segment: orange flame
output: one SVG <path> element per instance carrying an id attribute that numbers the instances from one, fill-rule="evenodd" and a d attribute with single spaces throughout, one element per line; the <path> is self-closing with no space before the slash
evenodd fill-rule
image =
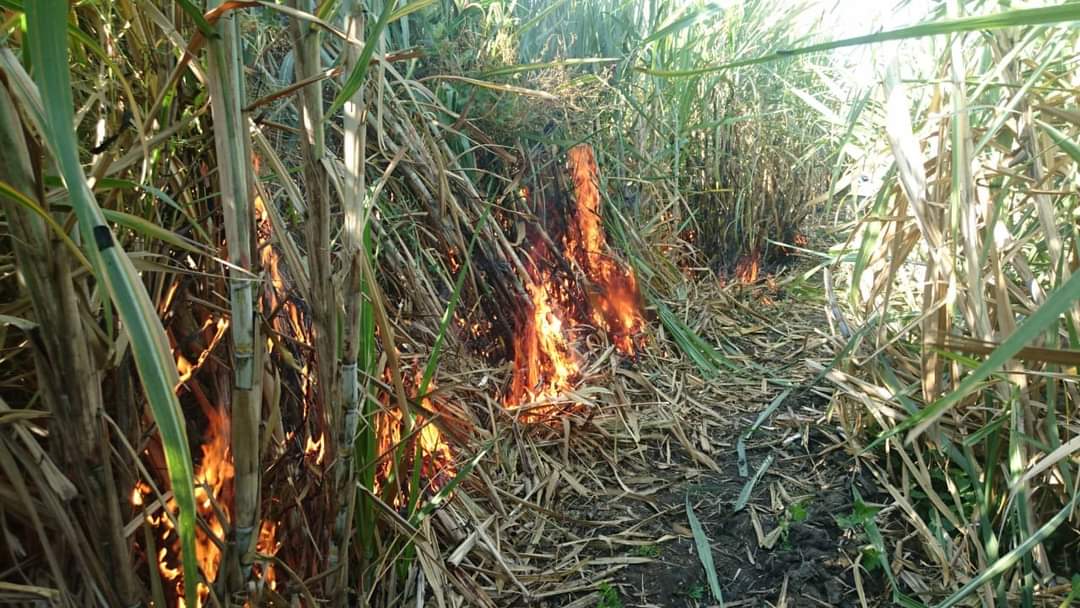
<path id="1" fill-rule="evenodd" d="M 753 254 L 741 257 L 736 264 L 735 273 L 736 278 L 742 283 L 747 285 L 756 282 L 758 277 L 760 266 L 760 255 L 756 250 Z"/>
<path id="2" fill-rule="evenodd" d="M 263 198 L 257 196 L 254 200 L 254 205 L 258 235 L 258 245 L 261 264 L 268 274 L 271 289 L 266 290 L 267 303 L 271 311 L 280 307 L 285 313 L 285 322 L 281 323 L 281 315 L 276 315 L 274 319 L 275 329 L 294 337 L 307 344 L 308 330 L 302 313 L 294 303 L 285 300 L 288 289 L 281 270 L 280 257 L 271 244 L 272 226 Z"/>
<path id="3" fill-rule="evenodd" d="M 553 398 L 570 388 L 579 371 L 579 358 L 568 337 L 572 319 L 553 292 L 554 283 L 549 275 L 544 275 L 544 280 L 526 285 L 532 301 L 532 310 L 523 330 L 516 334 L 514 340 L 515 362 L 511 387 L 510 400 L 513 405 Z"/>
<path id="4" fill-rule="evenodd" d="M 453 476 L 456 470 L 451 449 L 438 427 L 424 416 L 418 414 L 413 421 L 413 429 L 419 429 L 416 438 L 421 469 L 421 476 L 428 484 L 427 491 L 436 492 L 444 486 Z M 397 407 L 383 407 L 376 416 L 377 448 L 379 454 L 387 454 L 396 448 L 402 442 L 402 412 Z M 376 493 L 381 492 L 382 485 L 391 475 L 392 459 L 386 458 L 381 462 L 376 478 Z M 415 375 L 414 384 L 410 391 L 415 400 L 422 380 L 422 372 L 418 370 Z M 438 409 L 428 396 L 421 398 L 421 406 L 428 411 L 438 413 Z M 401 507 L 403 496 L 394 496 L 394 507 Z M 428 387 L 429 391 L 435 389 L 435 381 L 431 380 Z M 402 470 L 411 470 L 411 464 L 406 463 Z M 390 371 L 388 367 L 384 375 L 389 380 Z"/>
<path id="5" fill-rule="evenodd" d="M 201 447 L 202 457 L 195 473 L 195 499 L 198 516 L 207 523 L 208 531 L 201 527 L 196 528 L 196 561 L 208 580 L 214 580 L 220 565 L 226 528 L 230 514 L 233 478 L 235 473 L 230 444 L 230 420 L 227 412 L 211 403 L 201 389 L 192 387 L 191 391 L 202 408 L 207 422 Z M 158 570 L 164 578 L 172 583 L 179 606 L 183 604 L 183 580 L 181 568 L 177 565 L 179 540 L 174 533 L 174 525 L 171 519 L 163 515 L 158 517 L 147 515 L 146 522 L 159 532 L 161 547 L 157 553 Z M 180 391 L 204 364 L 222 339 L 229 325 L 228 320 L 207 318 L 200 328 L 204 333 L 216 325 L 213 337 L 193 363 L 174 347 L 177 367 L 181 374 L 175 390 Z M 148 484 L 140 480 L 132 490 L 130 501 L 133 507 L 145 509 L 145 501 L 151 490 Z M 202 606 L 209 594 L 209 589 L 200 583 L 198 587 L 198 606 Z M 170 498 L 165 507 L 174 513 L 177 509 L 176 498 Z"/>
<path id="6" fill-rule="evenodd" d="M 550 400 L 571 389 L 580 372 L 581 359 L 574 347 L 576 328 L 585 323 L 590 323 L 607 334 L 619 352 L 629 356 L 635 355 L 643 340 L 644 321 L 640 306 L 641 296 L 633 273 L 609 254 L 600 214 L 601 200 L 598 185 L 598 170 L 592 148 L 587 145 L 579 145 L 568 151 L 568 167 L 573 184 L 575 206 L 570 223 L 555 226 L 560 232 L 562 251 L 552 253 L 545 239 L 538 236 L 533 239 L 534 246 L 528 259 L 530 279 L 525 285 L 531 305 L 514 337 L 514 371 L 506 403 L 513 407 Z M 563 265 L 550 257 L 560 256 L 578 267 L 584 279 L 579 287 L 572 282 L 572 278 L 541 267 L 541 262 L 556 267 Z M 539 419 L 550 407 L 530 408 L 529 419 Z M 529 192 L 523 189 L 522 196 L 527 197 Z"/>
<path id="7" fill-rule="evenodd" d="M 195 476 L 196 485 L 195 496 L 198 513 L 208 522 L 211 531 L 218 541 L 223 541 L 225 523 L 218 518 L 214 508 L 215 502 L 227 517 L 229 513 L 228 502 L 223 495 L 228 483 L 231 494 L 231 484 L 235 473 L 230 444 L 230 419 L 224 412 L 211 410 L 208 414 L 208 424 L 205 433 L 205 441 L 202 447 L 203 457 Z M 209 581 L 214 579 L 221 561 L 221 551 L 217 542 L 200 529 L 197 529 L 196 539 L 198 563 Z"/>
<path id="8" fill-rule="evenodd" d="M 264 520 L 261 523 L 256 545 L 256 549 L 260 554 L 272 556 L 277 554 L 283 544 L 276 540 L 277 523 L 269 520 Z M 273 563 L 259 563 L 258 566 L 262 579 L 270 589 L 276 589 L 277 585 L 277 578 Z"/>
<path id="9" fill-rule="evenodd" d="M 192 389 L 207 419 L 201 447 L 202 457 L 195 472 L 195 498 L 198 515 L 208 525 L 196 528 L 196 560 L 207 581 L 215 580 L 222 561 L 222 549 L 232 513 L 233 483 L 235 471 L 231 450 L 230 419 L 227 410 L 210 402 L 201 390 Z M 260 260 L 269 277 L 263 304 L 275 313 L 272 324 L 275 331 L 303 344 L 309 344 L 307 322 L 300 307 L 288 298 L 288 288 L 280 266 L 280 257 L 271 245 L 272 227 L 264 201 L 258 196 L 254 201 Z M 179 542 L 170 517 L 148 515 L 145 520 L 160 534 L 161 546 L 156 555 L 158 569 L 164 579 L 170 582 L 177 606 L 185 606 L 183 573 L 178 563 Z M 197 373 L 223 338 L 229 326 L 228 320 L 207 318 L 200 329 L 204 331 L 214 330 L 208 346 L 193 362 L 174 349 L 180 376 L 179 390 Z M 278 523 L 265 519 L 261 524 L 255 548 L 264 555 L 275 555 L 282 545 L 276 539 Z M 309 437 L 305 454 L 320 465 L 325 457 L 325 441 L 321 434 L 316 441 Z M 141 480 L 132 491 L 130 502 L 134 507 L 145 509 L 150 487 Z M 275 588 L 277 579 L 272 564 L 259 563 L 256 572 L 271 589 Z M 296 366 L 305 398 L 309 393 L 313 378 L 306 361 Z M 200 582 L 197 591 L 197 606 L 206 605 L 210 590 Z M 176 511 L 175 499 L 170 499 L 165 508 Z M 295 363 L 289 353 L 281 352 L 282 356 Z"/>
<path id="10" fill-rule="evenodd" d="M 619 351 L 625 355 L 634 355 L 642 338 L 644 322 L 640 304 L 641 298 L 634 274 L 607 253 L 607 245 L 602 225 L 598 170 L 592 147 L 581 143 L 568 151 L 568 165 L 575 192 L 576 208 L 576 222 L 570 226 L 564 240 L 567 257 L 576 261 L 593 285 L 585 288 L 590 301 L 592 321 L 609 335 Z"/>

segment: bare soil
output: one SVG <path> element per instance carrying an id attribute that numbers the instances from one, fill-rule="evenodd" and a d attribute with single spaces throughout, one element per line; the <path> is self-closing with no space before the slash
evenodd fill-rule
<path id="1" fill-rule="evenodd" d="M 595 605 L 606 607 L 690 607 L 720 605 L 712 598 L 684 508 L 688 497 L 711 545 L 712 555 L 726 606 L 851 607 L 860 606 L 852 569 L 865 541 L 842 527 L 836 518 L 852 513 L 852 482 L 867 501 L 876 496 L 876 488 L 866 486 L 861 476 L 849 470 L 854 462 L 812 427 L 808 427 L 805 445 L 797 441 L 785 446 L 760 446 L 746 450 L 751 474 L 771 452 L 775 460 L 756 485 L 747 506 L 736 513 L 733 508 L 747 480 L 739 475 L 734 448 L 737 435 L 713 437 L 713 445 L 731 446 L 729 458 L 717 459 L 723 470 L 687 479 L 682 466 L 659 468 L 654 472 L 671 483 L 648 503 L 638 498 L 615 498 L 603 504 L 566 505 L 571 513 L 597 520 L 630 516 L 644 523 L 636 530 L 641 537 L 667 540 L 630 548 L 618 546 L 596 552 L 596 557 L 616 559 L 622 556 L 654 558 L 649 563 L 633 564 L 618 572 L 602 590 Z M 862 585 L 869 606 L 880 605 L 884 587 L 879 574 L 862 572 Z M 765 536 L 779 527 L 783 528 L 769 549 L 759 541 L 751 510 Z M 616 530 L 578 530 L 584 536 L 600 537 Z M 544 604 L 562 607 L 574 601 L 571 597 Z M 663 462 L 666 456 L 655 449 L 655 462 Z"/>

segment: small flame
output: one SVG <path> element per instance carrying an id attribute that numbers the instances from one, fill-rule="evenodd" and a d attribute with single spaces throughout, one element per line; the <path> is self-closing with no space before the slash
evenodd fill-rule
<path id="1" fill-rule="evenodd" d="M 735 273 L 736 278 L 742 283 L 747 285 L 757 281 L 760 267 L 760 253 L 754 252 L 753 254 L 741 257 L 736 264 Z"/>
<path id="2" fill-rule="evenodd" d="M 306 439 L 305 456 L 312 460 L 318 465 L 322 465 L 325 455 L 325 436 L 321 433 L 316 441 L 310 436 Z"/>
<path id="3" fill-rule="evenodd" d="M 255 196 L 254 204 L 261 264 L 268 274 L 270 289 L 266 289 L 267 309 L 275 312 L 280 306 L 286 321 L 281 323 L 281 315 L 275 315 L 274 324 L 276 329 L 307 344 L 308 328 L 300 308 L 288 298 L 287 284 L 281 269 L 280 257 L 271 243 L 273 228 L 265 203 L 261 197 Z"/>
<path id="4" fill-rule="evenodd" d="M 277 554 L 283 544 L 276 540 L 276 534 L 279 523 L 268 520 L 263 520 L 260 525 L 260 529 L 256 545 L 257 552 L 264 555 L 272 556 Z M 277 578 L 273 563 L 270 562 L 264 563 L 259 562 L 258 566 L 262 579 L 267 586 L 272 590 L 277 588 Z"/>
<path id="5" fill-rule="evenodd" d="M 428 484 L 427 491 L 438 492 L 456 472 L 450 447 L 438 427 L 424 416 L 418 414 L 413 421 L 413 429 L 419 429 L 416 439 L 419 450 L 421 476 Z M 383 407 L 376 417 L 376 424 L 378 443 L 377 449 L 380 454 L 386 454 L 397 448 L 401 441 L 403 424 L 401 411 L 395 407 Z M 376 478 L 376 493 L 381 492 L 382 484 L 390 477 L 392 464 L 390 459 L 384 459 L 379 468 Z M 414 384 L 410 391 L 415 400 L 422 380 L 422 372 L 418 370 L 414 376 Z M 424 396 L 420 401 L 421 406 L 426 410 L 437 413 L 439 411 L 428 396 Z M 403 506 L 402 496 L 394 496 L 394 507 Z M 435 389 L 435 381 L 431 380 L 428 387 L 429 391 Z M 404 463 L 403 470 L 411 470 L 411 464 Z M 390 372 L 389 367 L 384 375 L 388 381 Z M 411 460 L 411 454 L 406 457 Z"/>

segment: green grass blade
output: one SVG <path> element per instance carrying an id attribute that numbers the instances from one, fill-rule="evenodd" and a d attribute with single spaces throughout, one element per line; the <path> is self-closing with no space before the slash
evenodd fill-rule
<path id="1" fill-rule="evenodd" d="M 337 8 L 340 0 L 323 0 L 318 6 L 314 15 L 321 20 L 327 20 L 334 12 Z"/>
<path id="2" fill-rule="evenodd" d="M 745 507 L 749 500 L 753 489 L 774 461 L 774 454 L 769 454 L 754 473 L 753 477 L 745 483 L 733 507 L 734 512 L 740 511 Z"/>
<path id="3" fill-rule="evenodd" d="M 1073 574 L 1071 581 L 1071 590 L 1069 594 L 1062 602 L 1058 608 L 1067 608 L 1073 604 L 1074 600 L 1080 599 L 1080 574 Z"/>
<path id="4" fill-rule="evenodd" d="M 752 435 L 778 408 L 794 390 L 790 388 L 783 391 L 775 397 L 765 409 L 761 411 L 755 421 L 747 430 L 740 434 L 737 440 L 737 462 L 740 476 L 745 478 L 748 474 L 748 469 L 745 443 Z"/>
<path id="5" fill-rule="evenodd" d="M 491 450 L 493 443 L 489 442 L 468 461 L 460 469 L 451 480 L 432 497 L 426 504 L 410 517 L 410 523 L 417 526 L 423 519 L 429 516 L 447 501 L 460 483 L 469 477 L 472 471 L 487 454 Z"/>
<path id="6" fill-rule="evenodd" d="M 566 4 L 568 0 L 556 0 L 528 20 L 523 23 L 518 27 L 517 32 L 519 36 L 530 30 L 556 10 Z"/>
<path id="7" fill-rule="evenodd" d="M 695 8 L 682 15 L 678 16 L 647 37 L 643 42 L 647 44 L 669 37 L 692 26 L 701 20 L 718 13 L 721 13 L 723 9 L 718 5 L 707 5 L 701 8 Z"/>
<path id="8" fill-rule="evenodd" d="M 736 365 L 722 354 L 679 319 L 677 315 L 664 303 L 650 294 L 650 304 L 655 306 L 661 321 L 670 333 L 683 352 L 689 356 L 701 371 L 709 375 L 717 375 L 723 367 L 733 371 L 742 371 L 741 367 Z"/>
<path id="9" fill-rule="evenodd" d="M 689 495 L 686 496 L 686 513 L 693 535 L 698 556 L 706 575 L 713 596 L 719 604 L 723 608 L 724 602 L 711 551 L 711 546 L 702 526 L 691 505 Z"/>
<path id="10" fill-rule="evenodd" d="M 899 584 L 890 564 L 884 538 L 874 519 L 879 509 L 867 505 L 856 488 L 852 485 L 853 503 L 853 512 L 851 516 L 862 526 L 868 540 L 875 552 L 869 559 L 874 560 L 885 574 L 893 591 L 893 603 L 907 608 L 925 608 L 924 605 L 907 597 L 899 591 Z"/>

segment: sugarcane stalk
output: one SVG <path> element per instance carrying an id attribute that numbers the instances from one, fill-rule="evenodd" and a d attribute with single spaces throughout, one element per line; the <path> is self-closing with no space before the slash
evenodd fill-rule
<path id="1" fill-rule="evenodd" d="M 45 220 L 48 209 L 41 209 L 40 216 L 13 198 L 20 195 L 27 203 L 39 206 L 30 155 L 13 101 L 4 88 L 0 86 L 0 148 L 5 152 L 0 157 L 0 180 L 13 190 L 7 194 L 0 193 L 0 206 L 8 221 L 13 249 L 39 326 L 47 330 L 41 332 L 41 339 L 45 343 L 50 369 L 38 369 L 44 384 L 55 389 L 44 396 L 57 395 L 48 405 L 61 424 L 70 425 L 70 441 L 64 442 L 65 460 L 71 465 L 95 459 L 97 428 L 96 418 L 102 407 L 100 376 L 90 352 L 79 310 L 78 298 L 71 274 L 72 262 L 89 267 L 89 262 L 72 243 L 70 249 L 60 246 L 61 235 L 54 230 L 51 235 Z M 74 259 L 65 251 L 74 251 Z M 74 383 L 63 379 L 79 379 Z"/>
<path id="2" fill-rule="evenodd" d="M 81 493 L 89 513 L 116 523 L 118 506 L 107 448 L 108 436 L 102 432 L 100 414 L 103 410 L 100 366 L 91 351 L 72 271 L 74 266 L 90 264 L 77 249 L 63 247 L 59 242 L 67 236 L 50 230 L 44 219 L 49 212 L 38 203 L 29 149 L 12 100 L 4 87 L 0 86 L 0 148 L 6 151 L 0 160 L 0 180 L 12 191 L 0 195 L 0 208 L 7 219 L 15 254 L 38 327 L 33 330 L 35 344 L 43 346 L 42 352 L 35 353 L 36 368 L 43 401 L 54 417 L 60 433 L 71 439 L 62 444 L 64 468 L 76 483 L 59 474 L 53 488 L 61 499 L 69 500 Z M 102 549 L 96 557 L 108 568 L 118 570 L 117 599 L 126 604 L 135 602 L 136 588 L 131 572 L 130 547 L 117 536 L 114 528 L 88 531 L 89 539 Z M 26 204 L 35 205 L 41 213 L 31 212 Z M 41 465 L 52 464 L 51 460 L 42 460 Z M 14 197 L 22 197 L 21 205 Z"/>
<path id="3" fill-rule="evenodd" d="M 235 469 L 234 488 L 232 558 L 225 580 L 229 591 L 239 590 L 251 572 L 258 523 L 259 493 L 259 425 L 261 409 L 261 373 L 256 346 L 259 342 L 254 307 L 253 203 L 252 199 L 251 146 L 246 120 L 242 113 L 245 91 L 237 13 L 231 10 L 218 19 L 214 26 L 218 36 L 208 42 L 208 80 L 214 124 L 214 143 L 219 166 L 220 195 L 230 266 L 229 273 L 233 375 L 231 441 Z M 221 4 L 221 0 L 212 0 L 209 9 Z"/>
<path id="4" fill-rule="evenodd" d="M 345 308 L 341 393 L 344 417 L 338 452 L 339 465 L 336 477 L 338 496 L 344 497 L 335 521 L 335 554 L 330 557 L 342 563 L 339 579 L 341 588 L 347 587 L 349 580 L 349 543 L 352 532 L 352 520 L 356 502 L 354 453 L 360 418 L 360 379 L 358 360 L 361 343 L 361 315 L 365 308 L 359 256 L 366 255 L 363 245 L 370 204 L 367 196 L 365 166 L 366 132 L 364 93 L 366 87 L 361 86 L 344 105 L 344 196 L 342 202 L 344 213 L 344 257 L 349 262 L 344 296 Z M 344 6 L 346 34 L 361 41 L 364 36 L 364 4 L 359 0 L 348 0 Z M 362 54 L 362 49 L 350 44 L 345 47 L 345 74 L 352 74 Z M 345 598 L 341 596 L 337 605 L 343 605 Z M 369 435 L 372 428 L 367 424 Z"/>
<path id="5" fill-rule="evenodd" d="M 318 358 L 318 393 L 324 408 L 324 424 L 331 428 L 338 418 L 336 410 L 337 402 L 333 397 L 336 357 L 336 296 L 332 278 L 331 253 L 331 223 L 329 182 L 325 163 L 329 161 L 326 150 L 322 89 L 319 83 L 304 86 L 299 93 L 301 137 L 300 146 L 303 156 L 303 173 L 308 205 L 305 229 L 310 277 L 314 331 L 314 342 Z M 295 60 L 294 75 L 298 81 L 314 77 L 321 72 L 320 45 L 320 30 L 309 22 L 293 19 L 289 26 L 294 45 Z M 293 0 L 289 3 L 293 8 L 314 13 L 315 5 L 311 0 Z M 331 435 L 325 439 L 336 444 L 336 438 Z M 327 443 L 327 451 L 333 446 Z"/>
<path id="6" fill-rule="evenodd" d="M 337 357 L 338 307 L 337 291 L 334 284 L 331 254 L 331 202 L 327 164 L 330 160 L 326 150 L 323 95 L 320 81 L 299 89 L 300 145 L 303 157 L 303 174 L 308 203 L 305 233 L 308 256 L 313 333 L 312 338 L 317 360 L 317 378 L 316 391 L 321 419 L 322 436 L 327 454 L 336 454 L 339 441 L 335 432 L 341 419 L 337 377 L 339 361 Z M 297 83 L 313 78 L 321 73 L 320 30 L 307 20 L 291 19 L 289 26 L 295 56 L 294 77 Z M 316 7 L 312 0 L 289 0 L 290 8 L 315 14 Z M 343 596 L 339 577 L 329 577 L 326 582 L 328 594 L 332 597 Z M 340 556 L 336 547 L 330 547 L 328 567 L 333 571 Z M 336 513 L 340 495 L 330 496 L 331 512 Z"/>

